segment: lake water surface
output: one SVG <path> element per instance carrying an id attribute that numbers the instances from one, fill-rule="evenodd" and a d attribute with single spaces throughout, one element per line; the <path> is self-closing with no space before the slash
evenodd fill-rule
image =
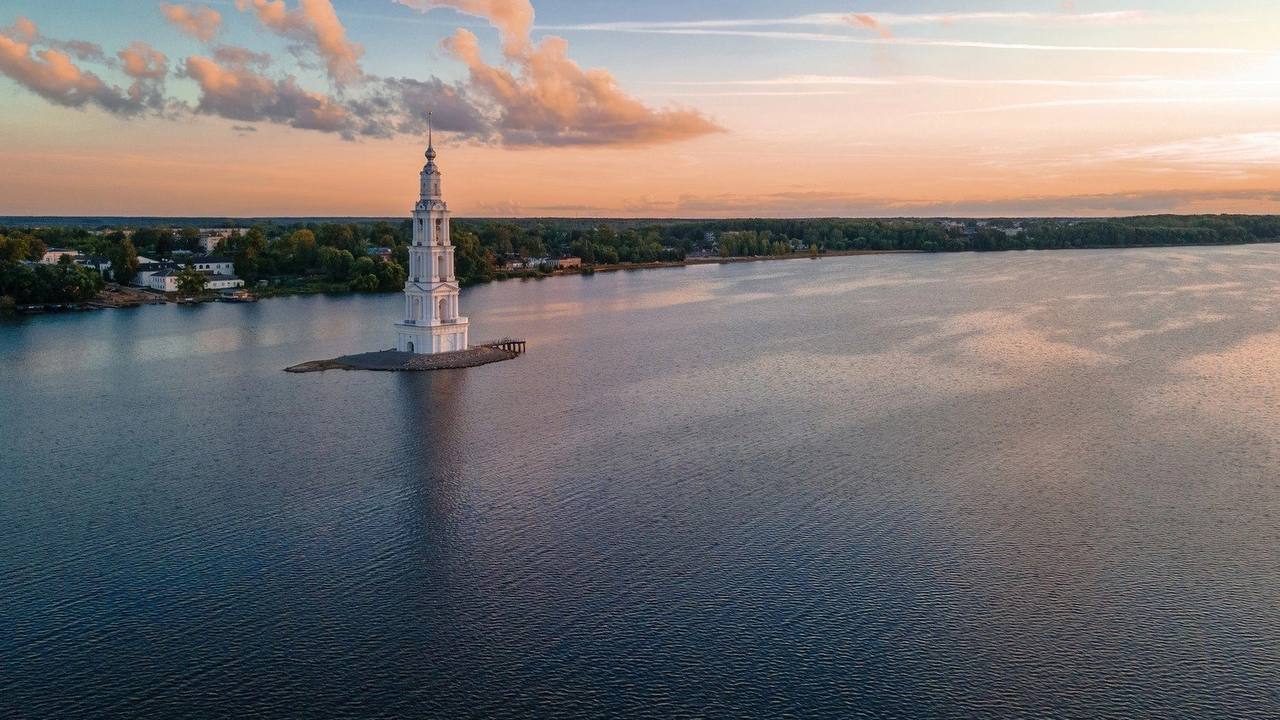
<path id="1" fill-rule="evenodd" d="M 843 258 L 700 267 L 492 284 L 463 293 L 475 340 L 525 337 L 531 353 L 512 362 L 442 374 L 282 373 L 297 362 L 390 347 L 399 296 L 287 298 L 248 305 L 167 306 L 25 319 L 0 326 L 0 717 L 715 717 L 1280 717 L 1280 248 L 1259 247 Z"/>

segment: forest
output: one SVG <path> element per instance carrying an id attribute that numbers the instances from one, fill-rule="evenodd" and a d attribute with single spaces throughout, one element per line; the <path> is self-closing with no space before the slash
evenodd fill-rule
<path id="1" fill-rule="evenodd" d="M 688 257 L 744 257 L 804 255 L 856 251 L 961 252 L 1265 243 L 1280 240 L 1280 217 L 1233 215 L 1195 216 L 1166 215 L 1107 219 L 748 219 L 692 220 L 522 219 L 511 220 L 455 219 L 451 236 L 457 249 L 456 271 L 461 284 L 468 285 L 520 274 L 551 272 L 547 266 L 507 271 L 508 262 L 579 256 L 586 267 L 683 261 Z M 403 286 L 412 226 L 407 220 L 326 220 L 254 221 L 223 242 L 215 254 L 233 258 L 238 276 L 266 291 L 397 291 Z M 92 295 L 103 281 L 128 279 L 136 269 L 139 255 L 154 259 L 180 258 L 184 252 L 199 251 L 198 227 L 177 221 L 170 227 L 153 221 L 132 228 L 104 226 L 91 228 L 69 223 L 37 227 L 0 227 L 0 294 L 19 302 L 69 302 Z M 114 277 L 103 279 L 87 268 L 30 265 L 53 246 L 107 257 L 112 263 Z"/>

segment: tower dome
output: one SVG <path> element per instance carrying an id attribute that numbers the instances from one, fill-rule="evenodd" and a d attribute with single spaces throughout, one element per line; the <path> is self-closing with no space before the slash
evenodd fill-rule
<path id="1" fill-rule="evenodd" d="M 427 161 L 421 173 L 420 192 L 420 201 L 425 202 L 429 200 L 442 200 L 442 174 L 435 162 L 437 154 L 434 149 L 430 113 L 428 113 L 428 146 L 425 155 Z"/>

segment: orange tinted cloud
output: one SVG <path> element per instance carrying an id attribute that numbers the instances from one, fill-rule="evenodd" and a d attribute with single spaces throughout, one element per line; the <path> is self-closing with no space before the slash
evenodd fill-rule
<path id="1" fill-rule="evenodd" d="M 4 32 L 0 72 L 56 104 L 80 107 L 91 101 L 119 115 L 141 115 L 145 110 L 172 119 L 190 110 L 238 121 L 265 122 L 340 134 L 346 139 L 420 133 L 428 111 L 435 112 L 439 127 L 490 144 L 521 146 L 629 146 L 677 141 L 724 131 L 696 109 L 652 107 L 623 91 L 609 71 L 582 68 L 568 56 L 568 42 L 555 36 L 532 42 L 533 7 L 527 0 L 401 0 L 422 8 L 449 6 L 487 18 L 502 34 L 505 63 L 491 66 L 483 60 L 474 35 L 461 31 L 444 44 L 470 70 L 469 83 L 445 83 L 439 79 L 383 78 L 366 75 L 358 64 L 363 49 L 350 41 L 329 0 L 300 0 L 293 8 L 284 0 L 237 0 L 236 6 L 273 31 L 304 44 L 325 59 L 331 80 L 343 90 L 330 95 L 302 89 L 293 76 L 273 72 L 270 56 L 243 48 L 216 45 L 209 54 L 187 58 L 181 73 L 199 84 L 200 96 L 196 106 L 165 94 L 169 58 L 146 43 L 135 42 L 110 60 L 99 45 L 42 38 L 33 22 L 23 18 Z M 221 27 L 221 16 L 208 8 L 165 3 L 161 7 L 168 20 L 195 37 L 212 38 Z M 106 85 L 98 76 L 74 65 L 72 56 L 122 70 L 135 81 L 125 90 Z"/>
<path id="2" fill-rule="evenodd" d="M 699 112 L 679 109 L 655 110 L 622 92 L 609 72 L 602 70 L 584 70 L 567 56 L 568 43 L 559 37 L 549 37 L 521 54 L 508 57 L 523 71 L 519 77 L 507 70 L 487 64 L 481 57 L 477 39 L 473 33 L 460 29 L 444 44 L 448 51 L 468 66 L 473 87 L 496 104 L 499 114 L 496 125 L 506 143 L 516 145 L 624 145 L 669 142 L 717 132 L 722 130 Z"/>
<path id="3" fill-rule="evenodd" d="M 165 54 L 153 48 L 145 42 L 136 41 L 118 53 L 123 71 L 130 76 L 137 79 L 160 79 L 165 77 L 168 72 L 167 58 Z"/>
<path id="4" fill-rule="evenodd" d="M 325 62 L 329 75 L 334 82 L 341 84 L 356 81 L 364 75 L 358 61 L 364 52 L 363 47 L 347 40 L 346 31 L 329 0 L 301 0 L 298 8 L 289 10 L 283 0 L 236 0 L 236 7 L 242 11 L 252 9 L 260 22 L 275 32 L 303 43 L 318 54 Z"/>
<path id="5" fill-rule="evenodd" d="M 27 18 L 19 18 L 15 26 L 0 33 L 0 72 L 49 101 L 62 106 L 81 107 L 93 102 L 112 112 L 127 114 L 140 112 L 143 108 L 116 88 L 107 86 L 98 76 L 75 65 L 67 54 L 53 49 L 40 50 L 32 53 L 32 42 L 39 38 L 38 28 Z"/>
<path id="6" fill-rule="evenodd" d="M 38 28 L 31 20 L 25 17 L 19 16 L 15 22 L 14 26 L 6 31 L 11 37 L 21 42 L 30 43 L 35 41 L 39 36 Z"/>
<path id="7" fill-rule="evenodd" d="M 505 58 L 519 73 L 484 62 L 476 36 L 461 28 L 445 42 L 445 49 L 469 68 L 472 88 L 487 99 L 496 115 L 494 124 L 504 142 L 513 145 L 632 145 L 676 141 L 722 131 L 720 127 L 696 110 L 651 108 L 624 92 L 610 73 L 601 69 L 584 70 L 568 56 L 568 42 L 552 35 L 535 45 L 530 36 L 534 18 L 534 9 L 528 0 L 397 0 L 403 4 L 425 11 L 444 6 L 487 19 L 501 33 Z"/>
<path id="8" fill-rule="evenodd" d="M 396 0 L 402 4 L 424 11 L 441 7 L 450 7 L 461 12 L 488 20 L 502 35 L 505 53 L 514 54 L 527 49 L 534 20 L 534 8 L 528 0 Z"/>
<path id="9" fill-rule="evenodd" d="M 161 10 L 167 20 L 181 31 L 203 42 L 207 42 L 213 39 L 221 29 L 222 17 L 219 12 L 206 6 L 198 6 L 161 3 Z"/>
<path id="10" fill-rule="evenodd" d="M 888 39 L 892 38 L 892 32 L 873 16 L 866 14 L 859 14 L 855 13 L 848 16 L 849 22 L 856 25 L 875 31 L 883 38 Z"/>

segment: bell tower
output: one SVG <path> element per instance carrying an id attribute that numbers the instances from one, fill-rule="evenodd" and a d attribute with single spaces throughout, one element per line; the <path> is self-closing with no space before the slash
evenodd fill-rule
<path id="1" fill-rule="evenodd" d="M 413 239 L 409 251 L 409 266 L 405 292 L 404 320 L 396 323 L 397 351 L 418 354 L 431 354 L 464 350 L 469 346 L 469 320 L 460 314 L 459 297 L 460 289 L 454 270 L 455 249 L 451 242 L 449 212 L 442 193 L 442 175 L 435 161 L 437 155 L 433 145 L 429 116 L 429 139 L 425 165 L 420 175 L 420 196 L 413 213 Z"/>

